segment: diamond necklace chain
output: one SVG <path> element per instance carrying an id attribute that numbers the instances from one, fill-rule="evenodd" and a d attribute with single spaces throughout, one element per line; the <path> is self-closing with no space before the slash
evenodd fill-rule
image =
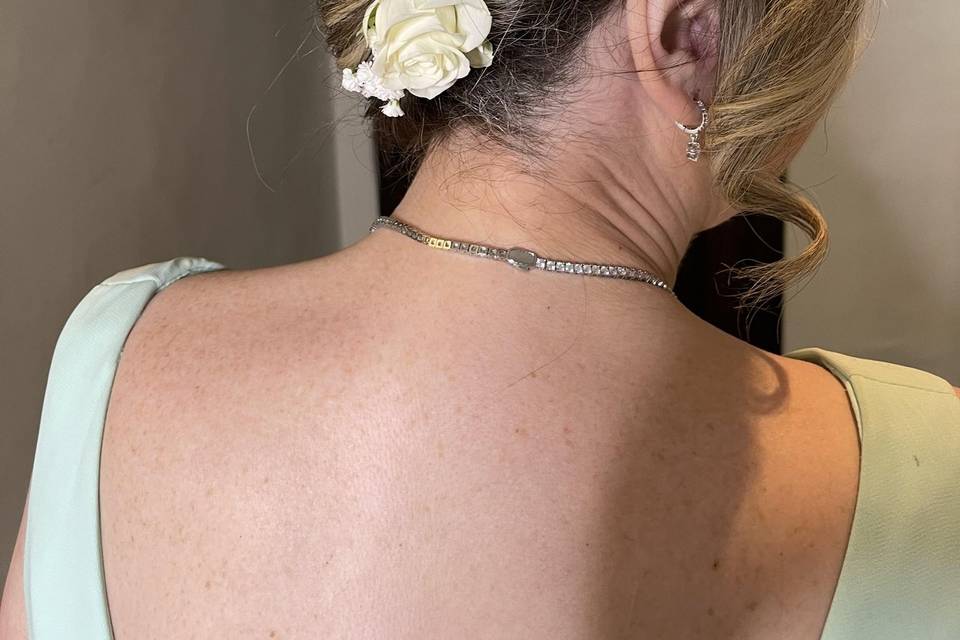
<path id="1" fill-rule="evenodd" d="M 437 249 L 456 252 L 505 262 L 519 269 L 527 271 L 534 268 L 546 271 L 631 280 L 647 283 L 664 290 L 675 296 L 676 294 L 666 282 L 651 272 L 642 269 L 620 265 L 585 263 L 549 259 L 538 255 L 532 251 L 518 247 L 508 249 L 475 243 L 442 238 L 430 235 L 415 227 L 388 216 L 379 216 L 369 227 L 370 234 L 380 227 L 391 229 L 421 243 Z"/>

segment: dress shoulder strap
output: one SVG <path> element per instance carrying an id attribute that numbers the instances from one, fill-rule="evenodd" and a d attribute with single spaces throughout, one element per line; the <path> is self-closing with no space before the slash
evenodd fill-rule
<path id="1" fill-rule="evenodd" d="M 203 258 L 184 257 L 147 265 L 116 273 L 90 290 L 70 314 L 57 339 L 47 379 L 33 469 L 30 482 L 24 552 L 24 590 L 29 637 L 33 640 L 72 638 L 80 640 L 106 640 L 112 637 L 100 547 L 99 494 L 100 451 L 107 405 L 121 350 L 130 331 L 148 302 L 157 292 L 186 275 L 226 268 Z"/>
<path id="2" fill-rule="evenodd" d="M 960 401 L 949 381 L 929 372 L 899 364 L 861 358 L 810 346 L 784 355 L 824 365 L 845 384 L 856 416 L 861 442 L 860 483 L 849 543 L 822 640 L 850 640 L 856 638 L 883 640 L 960 638 L 960 506 Z"/>

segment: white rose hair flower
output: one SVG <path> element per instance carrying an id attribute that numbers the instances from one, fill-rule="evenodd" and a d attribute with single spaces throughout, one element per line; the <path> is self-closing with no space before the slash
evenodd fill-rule
<path id="1" fill-rule="evenodd" d="M 387 116 L 398 117 L 404 115 L 398 101 L 408 92 L 416 96 L 431 99 L 445 91 L 475 68 L 487 67 L 492 63 L 493 50 L 488 38 L 492 20 L 484 0 L 373 0 L 366 10 L 359 33 L 365 40 L 371 55 L 355 69 L 343 69 L 342 85 L 345 89 L 384 101 L 381 111 Z"/>

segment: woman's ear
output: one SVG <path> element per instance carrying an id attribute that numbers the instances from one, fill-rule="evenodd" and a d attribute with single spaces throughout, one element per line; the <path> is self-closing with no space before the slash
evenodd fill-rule
<path id="1" fill-rule="evenodd" d="M 649 55 L 657 69 L 662 70 L 663 78 L 676 88 L 682 90 L 688 97 L 697 96 L 709 104 L 715 89 L 718 52 L 719 22 L 717 0 L 637 0 L 646 6 L 646 24 L 650 46 Z"/>

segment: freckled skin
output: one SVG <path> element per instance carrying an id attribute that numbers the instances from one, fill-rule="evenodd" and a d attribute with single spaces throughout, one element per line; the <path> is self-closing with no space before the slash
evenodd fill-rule
<path id="1" fill-rule="evenodd" d="M 184 638 L 183 631 L 225 637 L 338 637 L 440 638 L 459 637 L 590 638 L 788 638 L 815 640 L 839 569 L 853 493 L 833 490 L 855 476 L 844 440 L 829 442 L 852 423 L 842 386 L 795 361 L 770 360 L 733 341 L 698 348 L 703 357 L 684 365 L 678 386 L 661 377 L 664 358 L 644 340 L 639 347 L 593 339 L 557 322 L 533 344 L 528 329 L 510 338 L 501 323 L 447 323 L 407 299 L 390 303 L 374 282 L 354 282 L 335 260 L 288 270 L 288 282 L 237 274 L 212 274 L 221 281 L 183 280 L 156 299 L 130 339 L 113 392 L 103 454 L 102 503 L 105 570 L 117 637 Z M 319 289 L 306 326 L 302 299 L 286 322 L 284 302 L 305 288 L 301 280 L 341 283 L 342 288 Z M 347 290 L 367 291 L 376 313 L 347 315 L 336 307 Z M 712 330 L 671 322 L 669 335 L 694 343 Z M 410 349 L 422 332 L 434 336 L 431 350 Z M 542 377 L 521 376 L 550 359 Z M 206 380 L 199 395 L 191 381 L 197 375 Z M 777 385 L 782 389 L 778 404 L 767 402 Z"/>

